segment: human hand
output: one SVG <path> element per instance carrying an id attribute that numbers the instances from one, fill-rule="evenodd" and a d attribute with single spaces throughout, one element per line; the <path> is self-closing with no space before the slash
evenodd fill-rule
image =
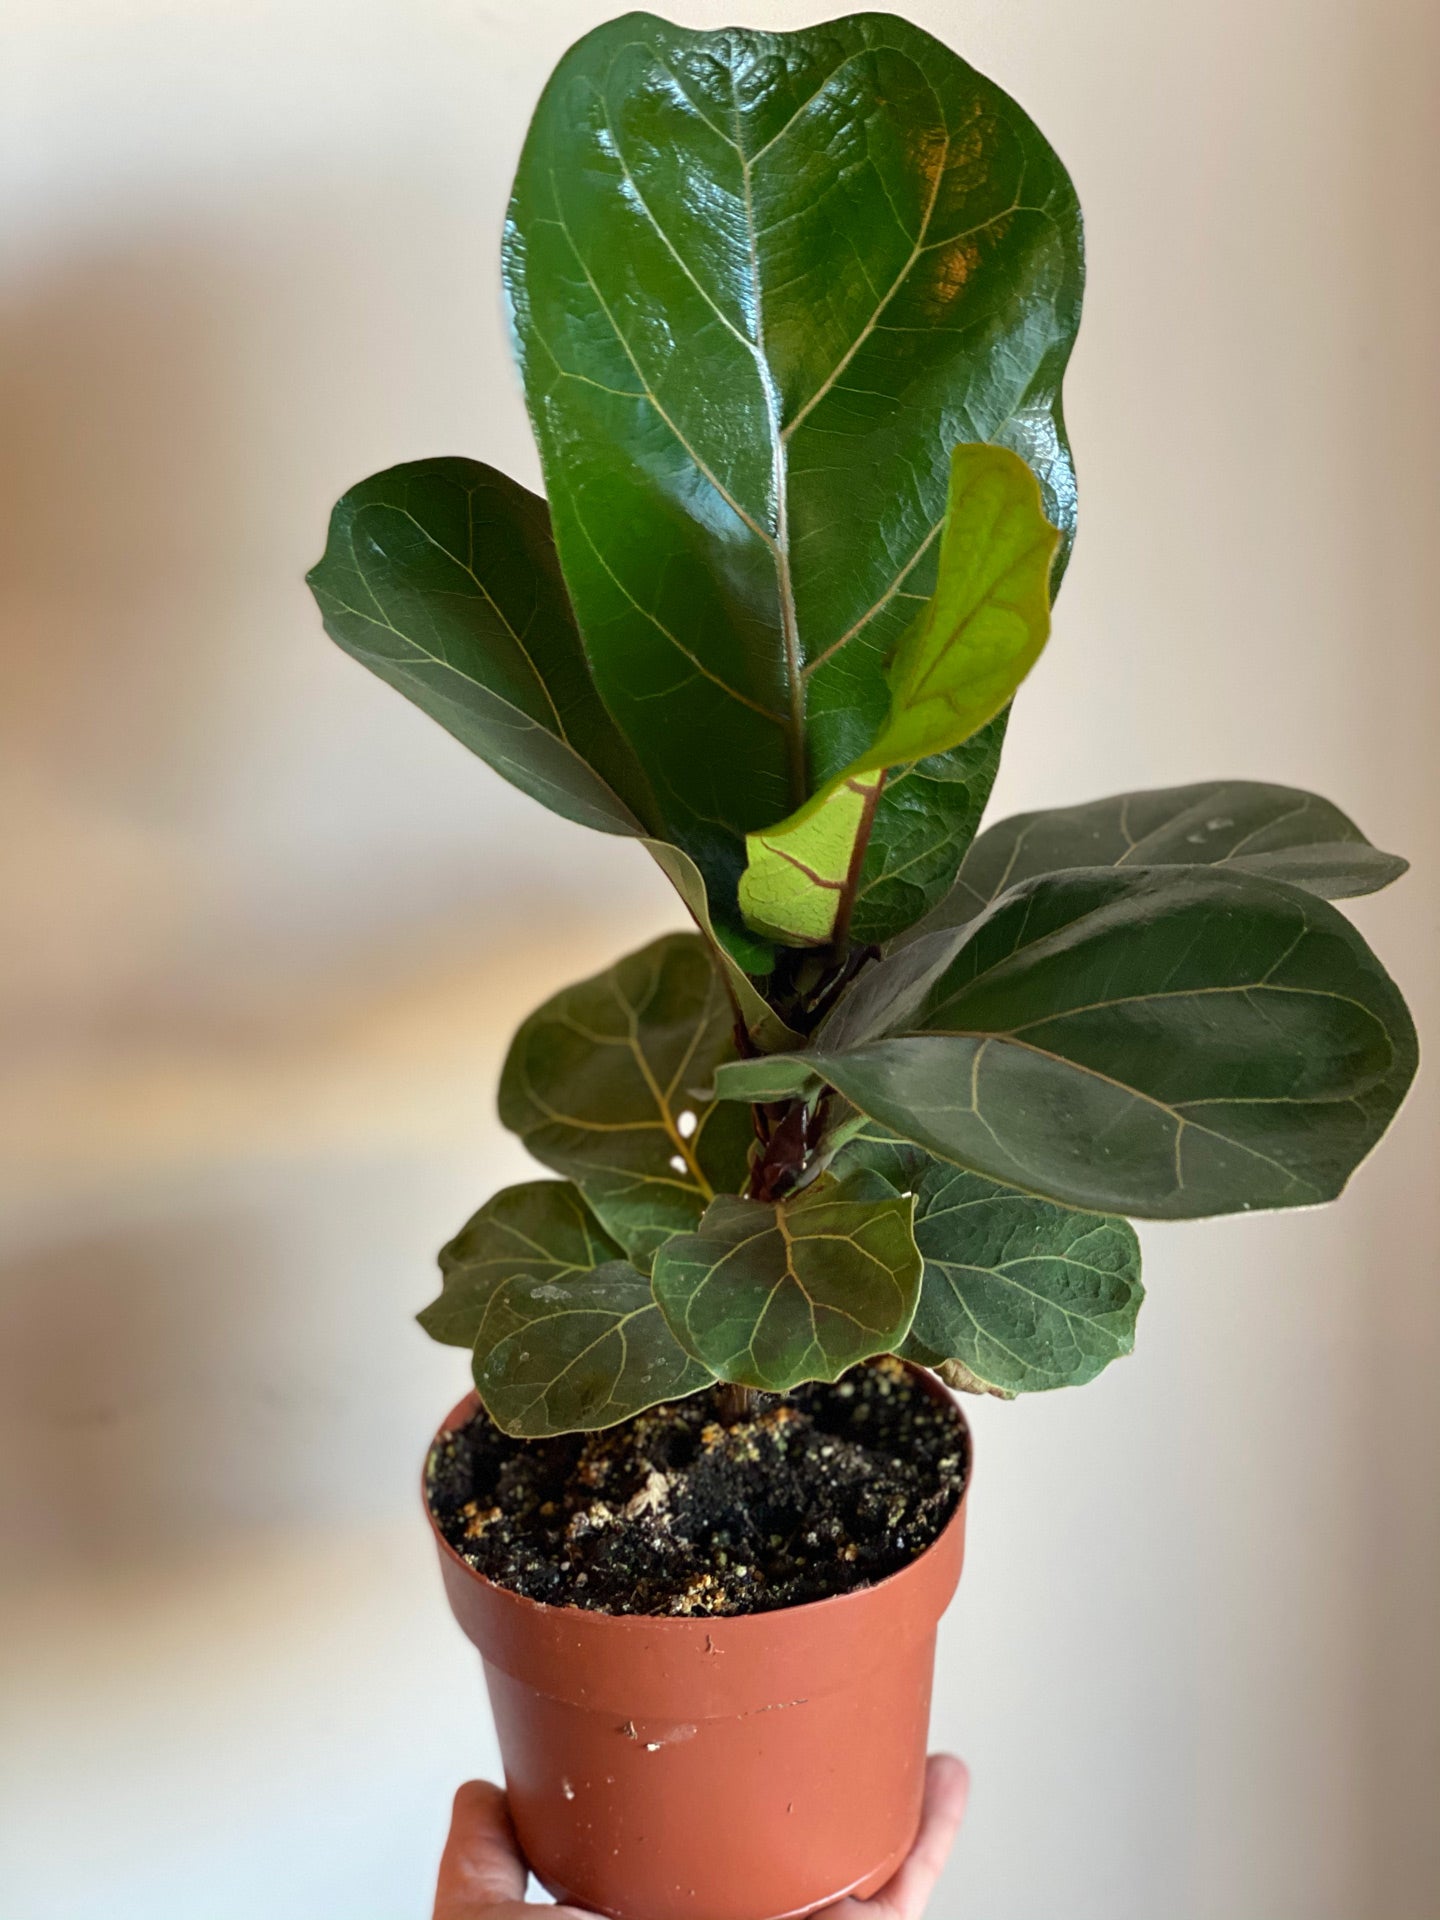
<path id="1" fill-rule="evenodd" d="M 451 1826 L 440 1865 L 433 1920 L 520 1920 L 547 1911 L 524 1902 L 529 1870 L 517 1843 L 503 1791 L 488 1781 L 471 1781 L 461 1786 L 455 1796 Z M 595 1916 L 568 1907 L 548 1909 L 550 1920 L 596 1920 Z"/>
<path id="2" fill-rule="evenodd" d="M 518 1848 L 502 1790 L 487 1782 L 468 1782 L 456 1794 L 451 1828 L 440 1867 L 433 1920 L 518 1920 L 544 1913 L 552 1920 L 597 1920 L 594 1916 L 571 1907 L 542 1909 L 524 1903 L 528 1868 Z M 963 1818 L 969 1781 L 965 1765 L 948 1755 L 937 1755 L 928 1762 L 922 1827 L 910 1856 L 887 1886 L 868 1901 L 846 1899 L 815 1916 L 813 1920 L 921 1920 Z"/>

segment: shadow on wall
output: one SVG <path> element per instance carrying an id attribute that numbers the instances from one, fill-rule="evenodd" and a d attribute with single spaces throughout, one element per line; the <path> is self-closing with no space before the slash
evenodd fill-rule
<path id="1" fill-rule="evenodd" d="M 435 1205 L 456 1175 L 388 1160 L 379 1165 L 281 1165 L 224 1173 L 148 1196 L 157 1218 L 113 1221 L 89 1235 L 56 1235 L 0 1268 L 0 1383 L 5 1529 L 12 1553 L 27 1555 L 27 1574 L 53 1564 L 132 1562 L 170 1551 L 220 1545 L 249 1529 L 349 1527 L 412 1512 L 419 1459 L 437 1408 L 464 1386 L 464 1357 L 432 1349 L 410 1319 L 427 1294 Z"/>
<path id="2" fill-rule="evenodd" d="M 318 1507 L 338 1520 L 413 1506 L 413 1466 L 436 1409 L 464 1385 L 464 1357 L 433 1350 L 409 1321 L 428 1294 L 432 1248 L 509 1173 L 519 1173 L 520 1151 L 497 1134 L 492 1091 L 508 1032 L 545 991 L 680 918 L 663 883 L 634 850 L 543 814 L 324 641 L 301 577 L 318 553 L 330 500 L 369 469 L 429 451 L 478 448 L 524 472 L 528 456 L 521 403 L 510 387 L 488 259 L 457 289 L 452 236 L 395 182 L 221 210 L 206 222 L 138 236 L 131 243 L 41 268 L 6 314 L 7 461 L 0 477 L 0 806 L 26 823 L 3 854 L 8 903 L 24 936 L 0 947 L 0 1016 L 10 1065 L 0 1091 L 0 1420 L 7 1444 L 6 1536 L 22 1558 L 131 1557 L 236 1527 L 290 1523 Z M 448 389 L 447 370 L 476 362 L 467 408 Z M 375 284 L 374 224 L 384 228 L 394 277 Z"/>
<path id="3" fill-rule="evenodd" d="M 196 1009 L 224 1022 L 297 968 L 341 973 L 368 944 L 412 940 L 434 951 L 455 915 L 483 900 L 498 939 L 518 934 L 540 901 L 590 897 L 643 862 L 543 815 L 323 640 L 301 576 L 320 551 L 330 503 L 356 477 L 402 458 L 470 447 L 533 479 L 527 427 L 506 354 L 486 250 L 454 246 L 444 218 L 414 219 L 424 195 L 392 180 L 306 201 L 293 194 L 57 267 L 18 290 L 7 325 L 7 464 L 0 486 L 0 562 L 9 614 L 2 666 L 8 789 L 35 824 L 13 853 L 29 936 L 1 974 L 7 1012 L 130 1032 Z M 473 388 L 457 397 L 446 378 L 458 363 L 474 366 Z M 376 284 L 374 234 L 379 229 L 392 272 Z M 456 252 L 474 268 L 456 287 Z"/>

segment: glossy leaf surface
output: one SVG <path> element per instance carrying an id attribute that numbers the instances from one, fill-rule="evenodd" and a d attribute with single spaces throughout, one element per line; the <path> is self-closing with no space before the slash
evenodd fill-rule
<path id="1" fill-rule="evenodd" d="M 837 1175 L 857 1165 L 880 1173 L 895 1190 L 914 1193 L 916 1239 L 925 1264 L 915 1320 L 900 1353 L 922 1365 L 962 1367 L 970 1389 L 1012 1395 L 1088 1382 L 1113 1360 L 1131 1352 L 1142 1294 L 1139 1241 L 1127 1221 L 1058 1207 L 936 1160 L 917 1147 L 870 1133 L 852 1140 L 835 1160 Z"/>
<path id="2" fill-rule="evenodd" d="M 1316 794 L 1260 782 L 1220 781 L 1109 796 L 1077 806 L 1020 814 L 996 823 L 973 842 L 953 892 L 926 924 L 960 924 L 973 918 L 1006 888 L 1037 875 L 1079 867 L 1220 866 L 1297 885 L 1324 898 L 1344 898 L 1376 891 L 1406 872 L 1407 861 L 1374 847 L 1340 809 Z"/>
<path id="3" fill-rule="evenodd" d="M 731 917 L 746 832 L 780 820 L 868 748 L 890 707 L 884 662 L 932 590 L 952 448 L 962 440 L 1012 445 L 1038 473 L 1052 522 L 1073 529 L 1075 488 L 1059 412 L 1059 384 L 1078 320 L 1082 273 L 1078 207 L 1067 175 L 1033 124 L 1008 97 L 923 31 L 889 15 L 863 15 L 786 35 L 730 29 L 700 34 L 634 13 L 590 33 L 562 59 L 536 111 L 517 178 L 506 237 L 506 282 L 564 570 L 598 689 L 653 781 L 664 837 L 685 846 L 705 874 L 716 911 Z"/>
<path id="4" fill-rule="evenodd" d="M 427 1333 L 444 1344 L 472 1347 L 494 1288 L 506 1281 L 564 1282 L 622 1256 L 622 1249 L 602 1228 L 573 1183 L 542 1179 L 504 1189 L 483 1205 L 438 1255 L 443 1282 L 441 1295 L 417 1316 Z"/>
<path id="5" fill-rule="evenodd" d="M 771 1012 L 712 919 L 703 876 L 682 849 L 646 835 L 642 818 L 654 811 L 645 778 L 598 699 L 561 577 L 545 502 L 495 470 L 463 458 L 414 462 L 380 474 L 347 493 L 334 509 L 326 555 L 308 577 L 332 637 L 523 790 L 579 824 L 638 837 L 665 872 L 708 941 L 758 1044 L 775 1046 L 793 1038 Z M 768 956 L 758 948 L 745 950 L 746 960 L 765 972 Z"/>
<path id="6" fill-rule="evenodd" d="M 973 840 L 996 777 L 1008 719 L 1008 709 L 961 746 L 898 769 L 886 781 L 876 809 L 851 916 L 850 937 L 860 945 L 886 943 L 942 904 L 954 884 L 966 851 Z M 832 874 L 840 862 L 831 861 Z"/>
<path id="7" fill-rule="evenodd" d="M 474 1342 L 474 1376 L 477 1389 L 494 1422 L 512 1436 L 533 1439 L 612 1426 L 656 1404 L 694 1393 L 710 1383 L 713 1376 L 677 1343 L 655 1303 L 647 1278 L 619 1260 L 562 1281 L 521 1278 L 500 1282 L 492 1294 Z"/>
<path id="8" fill-rule="evenodd" d="M 761 1390 L 781 1392 L 809 1380 L 833 1380 L 858 1361 L 897 1347 L 910 1326 L 919 1292 L 921 1263 L 911 1230 L 911 1201 L 894 1196 L 871 1201 L 837 1197 L 834 1183 L 823 1181 L 791 1201 L 775 1206 L 727 1196 L 714 1201 L 696 1232 L 671 1239 L 655 1257 L 654 1293 L 678 1341 L 721 1378 Z"/>
<path id="9" fill-rule="evenodd" d="M 499 1117 L 543 1164 L 575 1181 L 592 1209 L 632 1259 L 646 1261 L 667 1234 L 693 1227 L 717 1192 L 736 1191 L 743 1182 L 751 1131 L 748 1114 L 697 1096 L 711 1086 L 717 1065 L 733 1056 L 732 1013 L 703 941 L 693 934 L 667 935 L 595 977 L 563 990 L 527 1019 L 515 1036 L 501 1077 Z"/>
<path id="10" fill-rule="evenodd" d="M 328 633 L 342 648 L 400 691 L 517 787 L 565 817 L 604 832 L 638 834 L 654 809 L 644 777 L 596 692 L 567 599 L 544 502 L 492 468 L 467 459 L 439 458 L 402 465 L 368 479 L 342 497 L 333 511 L 325 555 L 308 576 Z"/>
<path id="11" fill-rule="evenodd" d="M 1128 871 L 1087 869 L 1035 879 L 1002 895 L 936 983 L 908 1032 L 842 1052 L 815 1052 L 744 1063 L 719 1076 L 724 1095 L 756 1098 L 756 1086 L 818 1075 L 878 1124 L 957 1164 L 1065 1205 L 1173 1219 L 1261 1207 L 1305 1206 L 1334 1197 L 1391 1120 L 1413 1076 L 1417 1055 L 1414 1029 L 1399 993 L 1355 929 L 1331 906 L 1290 886 L 1218 869 Z"/>

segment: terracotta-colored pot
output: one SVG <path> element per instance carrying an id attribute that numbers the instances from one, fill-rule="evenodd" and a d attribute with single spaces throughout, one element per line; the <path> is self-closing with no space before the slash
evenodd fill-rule
<path id="1" fill-rule="evenodd" d="M 761 1614 L 700 1619 L 624 1616 L 539 1604 L 495 1585 L 470 1567 L 436 1531 L 447 1594 L 456 1618 L 483 1658 L 516 1832 L 537 1876 L 555 1898 L 619 1920 L 797 1920 L 850 1893 L 864 1898 L 884 1885 L 910 1850 L 919 1823 L 937 1624 L 957 1585 L 963 1558 L 966 1492 L 945 1530 L 922 1556 L 878 1585 L 826 1600 Z M 441 1432 L 464 1425 L 478 1404 L 473 1394 L 454 1409 Z"/>

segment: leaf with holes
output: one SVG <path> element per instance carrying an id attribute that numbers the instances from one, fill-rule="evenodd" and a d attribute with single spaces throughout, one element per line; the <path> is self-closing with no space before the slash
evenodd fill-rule
<path id="1" fill-rule="evenodd" d="M 933 985 L 905 1031 L 843 1051 L 820 1050 L 729 1065 L 716 1078 L 723 1098 L 777 1098 L 825 1081 L 871 1120 L 948 1161 L 1066 1205 L 1164 1218 L 1314 1204 L 1334 1197 L 1394 1116 L 1413 1076 L 1418 1056 L 1413 1025 L 1398 991 L 1357 931 L 1332 906 L 1293 887 L 1245 873 L 1197 868 L 1079 869 L 1028 881 L 1001 896 Z"/>
<path id="2" fill-rule="evenodd" d="M 660 1402 L 683 1398 L 709 1385 L 714 1377 L 676 1342 L 655 1302 L 648 1280 L 625 1261 L 615 1261 L 562 1281 L 520 1277 L 501 1282 L 492 1292 L 474 1342 L 474 1379 L 481 1399 L 496 1424 L 513 1437 L 533 1439 L 610 1427 Z"/>
<path id="3" fill-rule="evenodd" d="M 969 1388 L 1007 1396 L 1089 1382 L 1110 1362 L 1133 1351 L 1135 1324 L 1143 1297 L 1139 1242 L 1129 1222 L 1052 1205 L 940 1161 L 909 1144 L 867 1130 L 847 1144 L 833 1162 L 837 1176 L 859 1167 L 882 1176 L 894 1190 L 914 1194 L 916 1239 L 925 1265 L 915 1319 L 900 1353 L 921 1365 L 962 1368 Z"/>
<path id="4" fill-rule="evenodd" d="M 591 1213 L 577 1187 L 566 1181 L 542 1180 L 505 1188 L 482 1206 L 438 1255 L 443 1279 L 442 1294 L 417 1316 L 422 1327 L 438 1342 L 471 1348 L 494 1288 L 506 1281 L 564 1282 L 623 1256 L 622 1250 Z"/>
<path id="5" fill-rule="evenodd" d="M 835 1183 L 824 1179 L 792 1200 L 775 1205 L 722 1196 L 708 1208 L 697 1232 L 672 1238 L 655 1257 L 654 1294 L 679 1342 L 722 1379 L 778 1393 L 810 1380 L 835 1380 L 852 1365 L 898 1346 L 909 1329 L 920 1290 L 920 1258 L 911 1230 L 911 1200 L 895 1197 L 863 1201 L 844 1197 Z"/>
<path id="6" fill-rule="evenodd" d="M 1287 882 L 1328 899 L 1360 896 L 1390 884 L 1408 869 L 1405 859 L 1374 847 L 1340 809 L 1318 795 L 1266 783 L 1233 780 L 1114 795 L 1080 805 L 1016 815 L 989 828 L 969 849 L 954 889 L 928 920 L 927 927 L 963 924 L 978 915 L 1006 888 L 1037 875 L 1079 867 L 1218 866 Z"/>
<path id="7" fill-rule="evenodd" d="M 515 1036 L 501 1077 L 499 1117 L 544 1165 L 574 1181 L 604 1226 L 635 1260 L 646 1261 L 668 1234 L 693 1227 L 717 1192 L 736 1191 L 744 1180 L 752 1127 L 743 1110 L 705 1098 L 719 1063 L 734 1057 L 733 1014 L 703 942 L 693 934 L 665 936 L 600 974 L 560 992 L 526 1020 Z"/>
<path id="8" fill-rule="evenodd" d="M 508 216 L 503 270 L 562 563 L 597 689 L 652 781 L 665 838 L 685 847 L 703 871 L 716 915 L 732 922 L 746 834 L 787 816 L 869 748 L 890 707 L 884 664 L 932 591 L 952 450 L 962 440 L 1013 447 L 1037 473 L 1050 520 L 1070 537 L 1075 492 L 1058 391 L 1079 318 L 1083 266 L 1078 206 L 1068 175 L 1031 121 L 1008 96 L 921 29 L 888 15 L 862 15 L 783 35 L 730 28 L 700 33 L 633 13 L 587 34 L 559 63 L 531 123 Z"/>
<path id="9" fill-rule="evenodd" d="M 848 938 L 874 817 L 889 771 L 956 749 L 1004 711 L 1049 637 L 1049 574 L 1060 535 L 1045 518 L 1037 482 L 1027 465 L 1008 449 L 980 444 L 958 446 L 953 455 L 947 520 L 940 544 L 938 584 L 930 602 L 900 643 L 889 667 L 890 711 L 876 738 L 861 756 L 788 819 L 747 837 L 747 865 L 739 886 L 739 906 L 749 927 L 793 945 L 817 945 Z"/>

